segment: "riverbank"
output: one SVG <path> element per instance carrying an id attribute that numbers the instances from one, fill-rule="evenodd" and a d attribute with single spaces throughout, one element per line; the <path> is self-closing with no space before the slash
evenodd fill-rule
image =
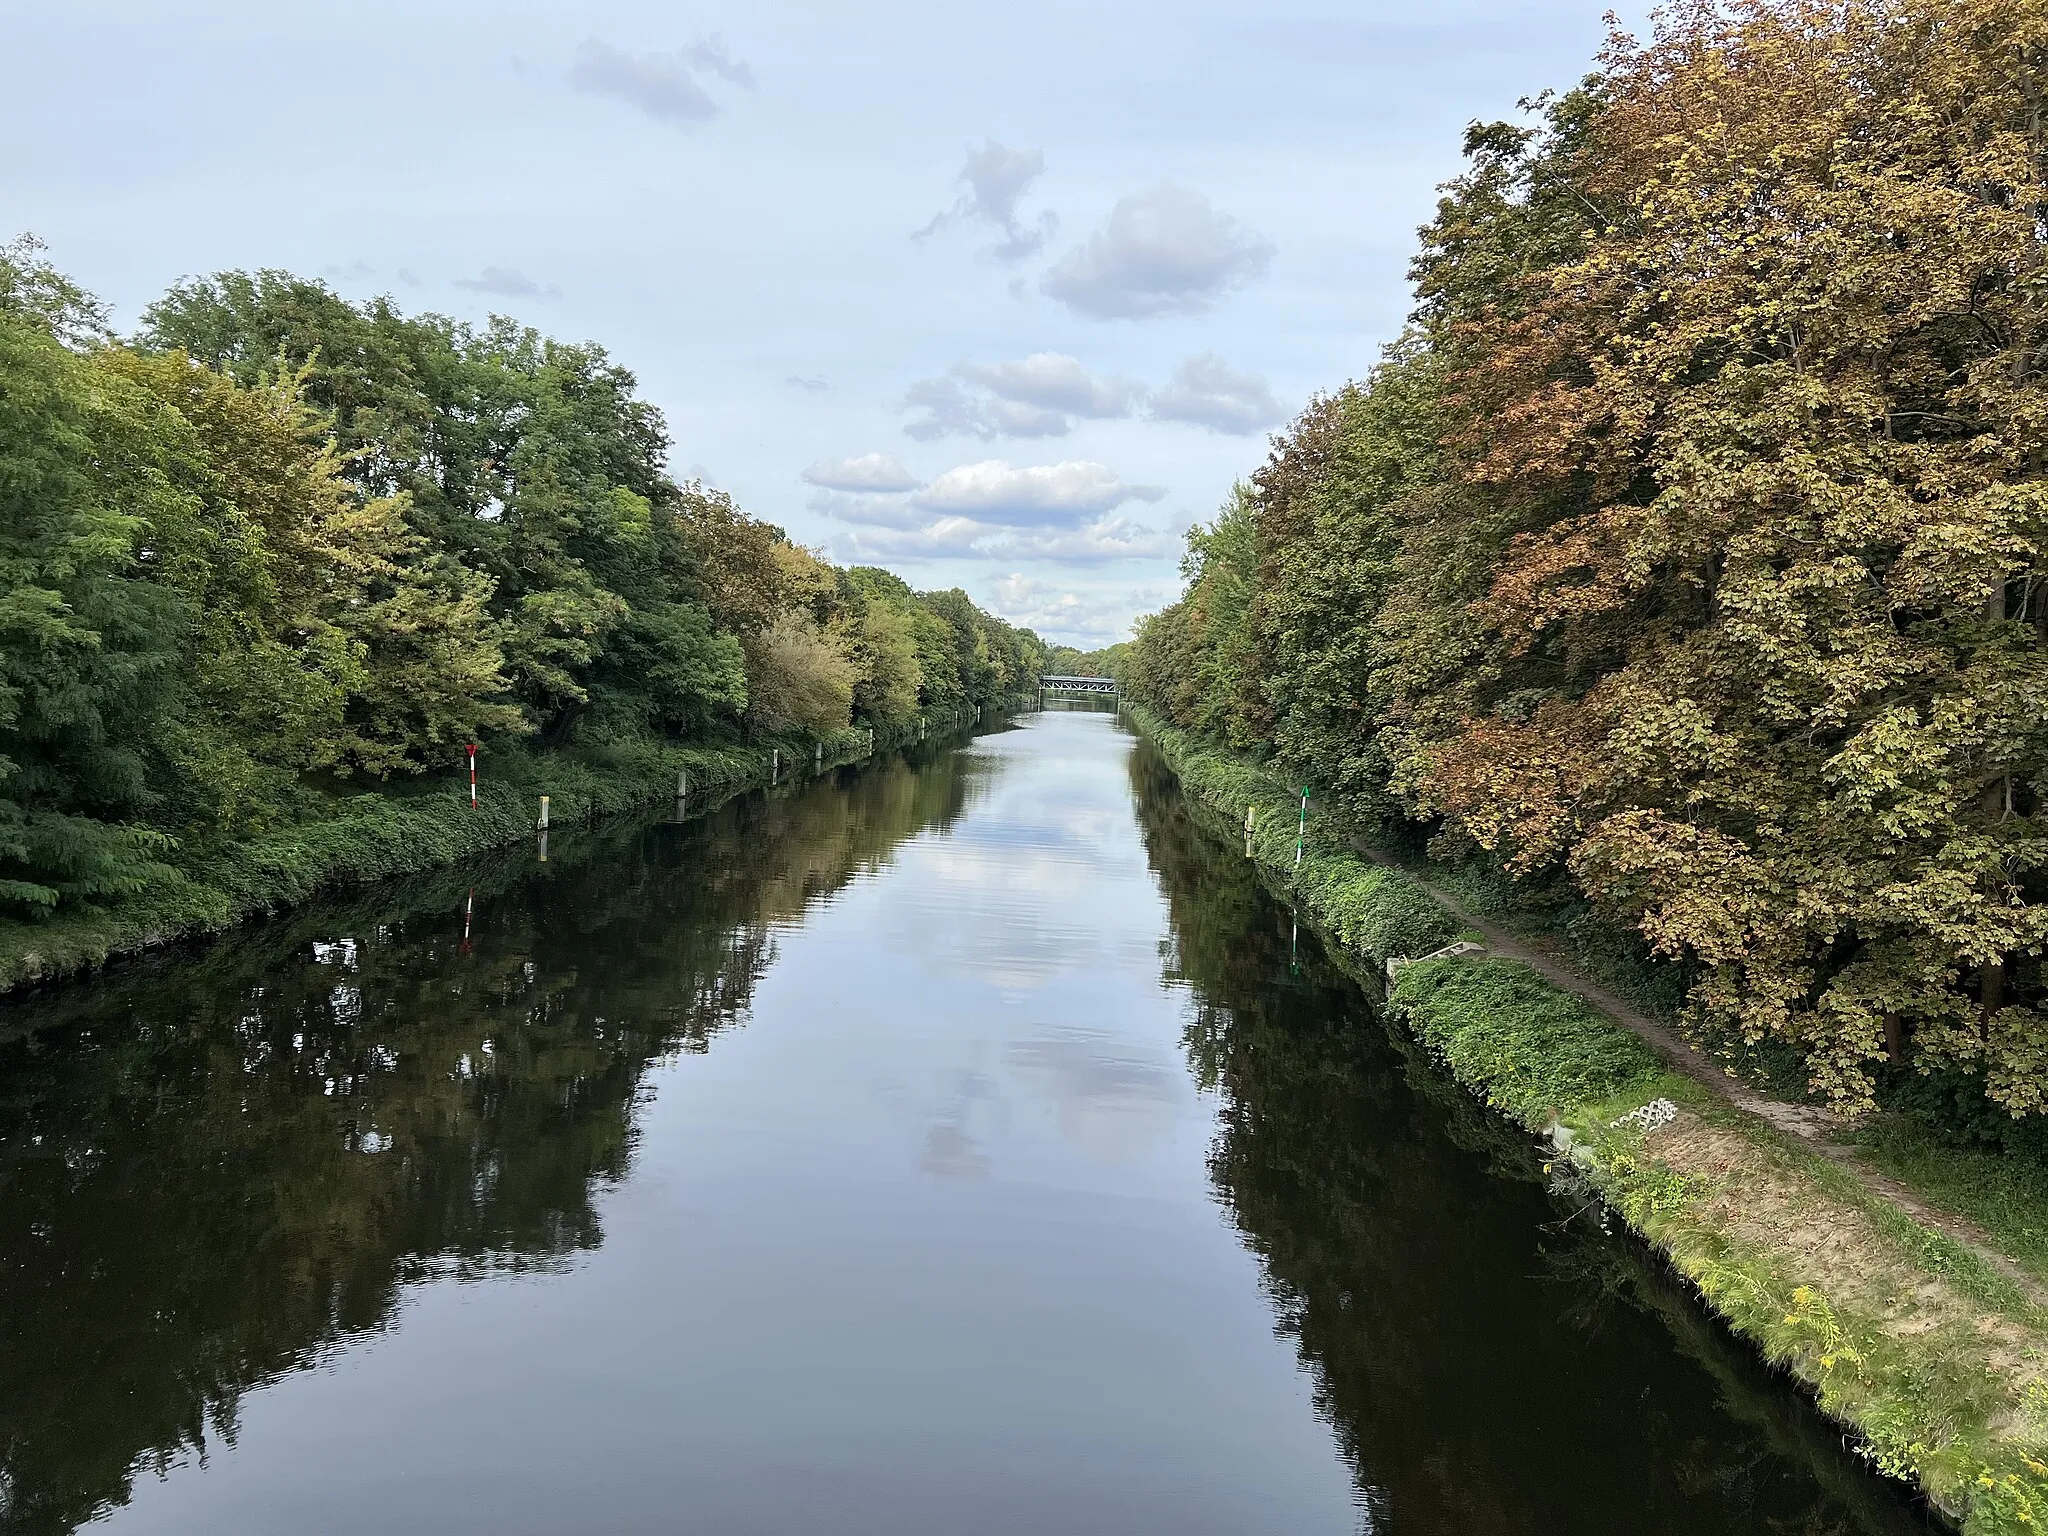
<path id="1" fill-rule="evenodd" d="M 1918 1486 L 1968 1533 L 2039 1531 L 2048 1520 L 2048 1294 L 2024 1252 L 1961 1239 L 1892 1198 L 1846 1146 L 1818 1146 L 1783 1127 L 1809 1110 L 1774 1119 L 1702 1072 L 1521 960 L 1470 954 L 1403 966 L 1386 996 L 1389 1022 L 1407 1030 L 1472 1093 L 1555 1148 L 1545 1167 L 1559 1183 L 1586 1187 L 1662 1253 L 1732 1329 L 1811 1388 L 1824 1410 L 1856 1431 L 1871 1461 Z M 1485 940 L 1407 871 L 1364 855 L 1337 833 L 1312 825 L 1297 846 L 1299 795 L 1247 761 L 1168 727 L 1142 708 L 1125 713 L 1158 748 L 1194 802 L 1210 809 L 1220 835 L 1235 836 L 1255 811 L 1247 850 L 1364 981 L 1381 983 L 1390 960 L 1428 955 L 1462 938 Z"/>
<path id="2" fill-rule="evenodd" d="M 620 814 L 674 798 L 678 783 L 686 784 L 691 811 L 707 811 L 735 793 L 796 780 L 969 723 L 971 716 L 942 727 L 938 719 L 874 733 L 854 728 L 825 740 L 709 745 L 633 742 L 536 753 L 518 744 L 482 758 L 475 806 L 471 807 L 466 770 L 334 799 L 330 814 L 207 853 L 117 903 L 37 922 L 0 921 L 0 993 L 87 973 L 117 958 L 223 931 L 247 919 L 294 906 L 321 892 L 432 870 L 535 836 L 540 795 L 549 796 L 551 824 L 565 826 Z"/>

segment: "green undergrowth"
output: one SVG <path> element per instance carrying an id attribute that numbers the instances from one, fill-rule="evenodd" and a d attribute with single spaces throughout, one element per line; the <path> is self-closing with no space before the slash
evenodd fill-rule
<path id="1" fill-rule="evenodd" d="M 443 867 L 536 834 L 540 795 L 549 796 L 551 825 L 564 826 L 628 811 L 673 796 L 679 777 L 686 779 L 692 804 L 707 807 L 735 791 L 769 782 L 780 750 L 780 775 L 786 782 L 811 772 L 822 744 L 824 764 L 837 765 L 865 752 L 868 734 L 860 729 L 823 741 L 688 746 L 644 740 L 579 744 L 549 752 L 514 744 L 480 758 L 477 806 L 470 806 L 466 769 L 432 780 L 328 798 L 321 814 L 256 838 L 191 853 L 142 890 L 105 907 L 83 908 L 40 922 L 0 920 L 0 992 L 93 969 L 113 958 L 181 939 L 220 931 L 247 917 L 295 905 L 321 891 Z M 907 732 L 877 733 L 877 750 L 917 737 L 915 725 Z"/>
<path id="2" fill-rule="evenodd" d="M 1490 1107 L 1528 1129 L 1569 1128 L 1573 1155 L 1553 1159 L 1554 1177 L 1586 1183 L 1659 1250 L 1731 1329 L 1808 1386 L 1826 1412 L 1857 1430 L 1865 1457 L 1886 1473 L 1915 1482 L 1971 1536 L 2048 1528 L 2048 1313 L 1983 1255 L 1916 1220 L 1844 1169 L 1673 1071 L 1634 1033 L 1516 961 L 1458 956 L 1404 966 L 1388 994 L 1388 1019 Z M 1456 938 L 1460 925 L 1407 873 L 1366 860 L 1339 834 L 1310 828 L 1295 866 L 1299 796 L 1259 767 L 1131 709 L 1192 798 L 1238 826 L 1256 808 L 1252 850 L 1267 876 L 1332 943 L 1341 964 L 1377 979 L 1390 957 L 1422 957 Z M 2035 1162 L 1937 1147 L 1907 1121 L 1890 1120 L 1891 1141 L 1874 1132 L 1870 1149 L 1906 1181 L 1979 1218 L 1996 1239 L 2036 1265 L 2048 1262 L 2048 1182 Z M 1659 1097 L 1679 1105 L 1692 1132 L 1645 1133 L 1622 1117 Z"/>
<path id="3" fill-rule="evenodd" d="M 1286 871 L 1296 902 L 1325 932 L 1383 967 L 1390 958 L 1425 955 L 1454 941 L 1462 926 L 1410 876 L 1359 857 L 1342 835 L 1325 829 L 1311 816 L 1297 868 L 1295 854 L 1300 827 L 1299 792 L 1280 785 L 1261 768 L 1241 758 L 1209 748 L 1139 707 L 1126 710 L 1159 748 L 1187 793 L 1242 828 L 1248 809 L 1254 812 L 1251 840 L 1255 857 L 1267 869 Z"/>
<path id="4" fill-rule="evenodd" d="M 1405 1024 L 1458 1078 L 1490 1104 L 1531 1129 L 1542 1129 L 1585 1107 L 1643 1101 L 1668 1084 L 1669 1074 L 1655 1054 L 1638 1038 L 1519 962 L 1487 958 L 1426 961 L 1403 969 L 1388 999 Z"/>

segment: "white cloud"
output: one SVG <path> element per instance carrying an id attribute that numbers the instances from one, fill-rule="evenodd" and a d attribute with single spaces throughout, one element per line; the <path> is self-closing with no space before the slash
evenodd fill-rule
<path id="1" fill-rule="evenodd" d="M 1069 565 L 1095 565 L 1131 559 L 1155 559 L 1169 552 L 1170 542 L 1162 532 L 1117 516 L 1104 516 L 1072 528 L 1034 528 L 994 524 L 951 514 L 900 527 L 864 524 L 831 541 L 837 557 L 858 563 L 885 560 L 910 562 L 947 557 L 993 559 L 1005 561 L 1049 561 Z"/>
<path id="2" fill-rule="evenodd" d="M 976 544 L 997 532 L 966 518 L 920 518 L 908 526 L 896 527 L 860 526 L 833 542 L 834 553 L 851 563 L 872 563 L 887 560 L 912 562 L 943 557 L 975 557 L 983 553 Z"/>
<path id="3" fill-rule="evenodd" d="M 1040 278 L 1041 291 L 1079 313 L 1095 318 L 1141 318 L 1202 312 L 1264 272 L 1274 251 L 1271 243 L 1213 207 L 1201 194 L 1164 182 L 1157 187 L 1125 196 L 1114 206 L 1105 227 L 1074 248 Z"/>
<path id="4" fill-rule="evenodd" d="M 813 464 L 804 471 L 802 477 L 805 482 L 831 491 L 895 493 L 919 489 L 923 485 L 892 456 L 876 452 L 861 456 Z"/>
<path id="5" fill-rule="evenodd" d="M 557 285 L 544 285 L 517 269 L 487 265 L 478 277 L 470 279 L 456 279 L 454 285 L 459 288 L 500 297 L 558 299 L 563 295 Z"/>
<path id="6" fill-rule="evenodd" d="M 991 440 L 998 437 L 1037 438 L 1064 436 L 1072 429 L 1074 418 L 1110 419 L 1128 416 L 1145 395 L 1141 387 L 1126 380 L 1093 377 L 1079 361 L 1062 353 L 1039 352 L 1018 361 L 990 365 L 960 364 L 952 370 L 955 377 L 921 381 L 905 394 L 903 405 L 926 413 L 904 426 L 905 434 L 922 442 L 955 435 Z M 974 394 L 960 384 L 959 378 L 978 386 L 985 394 Z"/>
<path id="7" fill-rule="evenodd" d="M 933 441 L 950 436 L 969 436 L 988 441 L 1000 435 L 1039 437 L 1063 435 L 1067 428 L 1066 418 L 1053 413 L 996 413 L 991 402 L 963 388 L 955 378 L 943 377 L 916 382 L 905 394 L 901 402 L 903 408 L 924 413 L 905 424 L 903 434 L 919 441 Z"/>
<path id="8" fill-rule="evenodd" d="M 1170 553 L 1174 546 L 1161 531 L 1120 516 L 1105 516 L 1071 530 L 1015 530 L 988 542 L 984 552 L 992 556 L 1053 561 L 1065 564 L 1097 564 L 1128 559 L 1154 559 Z"/>
<path id="9" fill-rule="evenodd" d="M 1044 171 L 1044 156 L 1041 150 L 1013 150 L 989 139 L 981 150 L 970 151 L 958 178 L 968 188 L 957 201 L 912 235 L 921 240 L 955 223 L 972 219 L 995 227 L 1003 238 L 986 252 L 1000 261 L 1013 262 L 1036 254 L 1057 229 L 1057 217 L 1047 210 L 1031 225 L 1019 218 L 1019 204 Z"/>
<path id="10" fill-rule="evenodd" d="M 1150 413 L 1154 419 L 1191 423 L 1223 434 L 1242 435 L 1253 433 L 1280 422 L 1286 414 L 1261 377 L 1233 372 L 1221 358 L 1212 353 L 1188 359 L 1180 365 L 1164 389 L 1153 395 Z"/>
<path id="11" fill-rule="evenodd" d="M 691 66 L 749 90 L 755 89 L 757 78 L 751 66 L 732 57 L 722 35 L 712 34 L 707 37 L 702 36 L 680 51 L 681 57 Z"/>
<path id="12" fill-rule="evenodd" d="M 917 504 L 935 513 L 971 516 L 978 520 L 1017 526 L 1035 526 L 1075 521 L 1081 517 L 1099 515 L 1133 500 L 1156 501 L 1165 494 L 1164 488 L 1127 484 L 1106 466 L 1089 461 L 1067 461 L 1055 465 L 1015 467 L 1000 459 L 959 466 L 943 473 L 914 498 Z"/>
<path id="13" fill-rule="evenodd" d="M 902 494 L 829 490 L 819 490 L 809 497 L 806 506 L 814 513 L 837 521 L 861 526 L 913 530 L 924 528 L 931 522 L 931 515 Z"/>
<path id="14" fill-rule="evenodd" d="M 905 408 L 922 411 L 924 415 L 905 424 L 904 434 L 918 441 L 933 441 L 949 436 L 968 436 L 987 441 L 1000 437 L 1037 438 L 1064 436 L 1072 426 L 1065 414 L 1011 401 L 988 398 L 969 392 L 953 377 L 920 381 L 907 391 L 902 402 Z"/>
<path id="15" fill-rule="evenodd" d="M 1105 591 L 1078 591 L 1047 580 L 1013 572 L 998 579 L 991 587 L 991 610 L 1009 622 L 1031 628 L 1044 637 L 1060 642 L 1082 643 L 1091 648 L 1122 639 L 1128 634 L 1133 615 L 1159 602 L 1164 594 L 1152 588 Z"/>
<path id="16" fill-rule="evenodd" d="M 1161 488 L 1126 483 L 1106 466 L 1084 461 L 1021 468 L 993 459 L 950 469 L 916 492 L 824 487 L 809 500 L 810 510 L 849 526 L 833 543 L 842 557 L 858 561 L 931 559 L 947 556 L 1092 564 L 1165 555 L 1172 542 L 1165 533 L 1115 513 L 1126 502 L 1158 500 Z M 806 476 L 821 485 L 826 478 L 846 483 L 881 472 L 870 467 L 877 454 Z"/>
<path id="17" fill-rule="evenodd" d="M 1054 590 L 1051 584 L 1039 579 L 1012 572 L 996 580 L 990 588 L 998 615 L 1019 622 L 1016 616 Z"/>
<path id="18" fill-rule="evenodd" d="M 675 53 L 630 54 L 591 36 L 579 48 L 568 78 L 578 90 L 621 99 L 660 121 L 689 124 L 706 121 L 718 114 L 720 106 L 699 81 L 704 74 L 750 89 L 757 83 L 751 67 L 732 58 L 721 37 L 700 38 Z"/>
<path id="19" fill-rule="evenodd" d="M 828 388 L 828 381 L 822 376 L 805 376 L 793 374 L 785 377 L 784 383 L 790 387 L 813 393 L 825 392 Z"/>
<path id="20" fill-rule="evenodd" d="M 1142 394 L 1140 387 L 1125 380 L 1095 378 L 1076 358 L 1056 352 L 1038 352 L 1019 361 L 987 365 L 961 365 L 954 371 L 1002 399 L 1087 418 L 1115 418 L 1129 415 L 1134 400 Z"/>

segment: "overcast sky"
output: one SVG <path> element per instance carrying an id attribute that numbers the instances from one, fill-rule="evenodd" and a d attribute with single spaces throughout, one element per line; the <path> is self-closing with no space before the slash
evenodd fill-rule
<path id="1" fill-rule="evenodd" d="M 0 134 L 17 147 L 0 170 L 0 234 L 37 233 L 58 264 L 112 303 L 124 328 L 176 277 L 234 267 L 280 267 L 323 277 L 341 292 L 479 320 L 493 311 L 608 348 L 669 416 L 677 475 L 697 475 L 839 560 L 887 565 L 919 587 L 960 585 L 993 610 L 1071 644 L 1101 645 L 1176 591 L 1180 531 L 1210 514 L 1312 392 L 1365 372 L 1405 316 L 1405 264 L 1469 119 L 1513 116 L 1517 98 L 1577 81 L 1599 44 L 1606 0 L 1088 3 L 509 3 L 361 0 L 345 5 L 147 0 L 0 1 Z"/>

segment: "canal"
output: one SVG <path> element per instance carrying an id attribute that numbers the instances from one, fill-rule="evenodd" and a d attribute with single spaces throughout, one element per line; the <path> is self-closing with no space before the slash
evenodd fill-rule
<path id="1" fill-rule="evenodd" d="M 1154 756 L 1108 712 L 1046 711 L 976 738 L 736 801 L 698 817 L 556 834 L 547 864 L 531 849 L 277 918 L 228 940 L 0 1010 L 0 1530 L 141 1533 L 1108 1533 L 1908 1533 L 1926 1518 L 1864 1470 L 1801 1396 L 1719 1335 L 1638 1249 L 1544 1187 L 1537 1157 L 1407 1051 L 1229 845 L 1199 825 Z"/>

